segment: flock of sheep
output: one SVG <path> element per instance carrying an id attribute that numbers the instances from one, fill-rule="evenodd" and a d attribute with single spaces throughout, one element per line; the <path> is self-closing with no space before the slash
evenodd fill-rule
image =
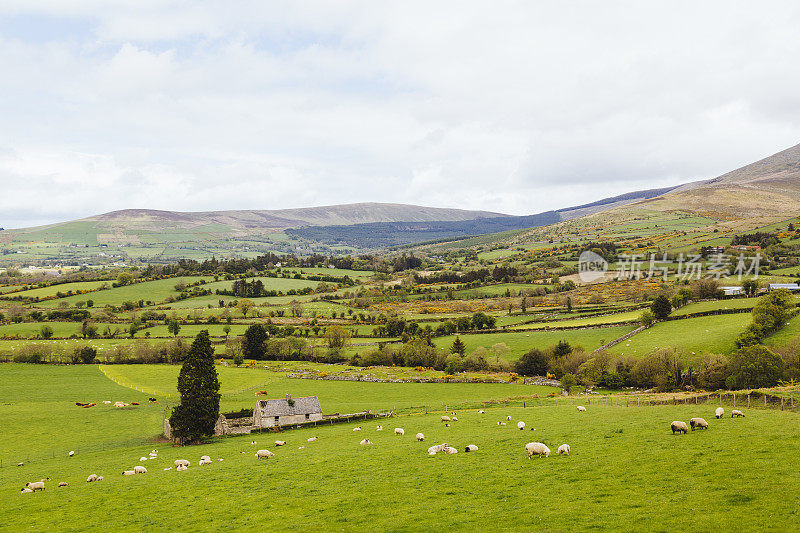
<path id="1" fill-rule="evenodd" d="M 709 425 L 705 419 L 698 417 L 690 419 L 689 425 L 682 421 L 672 421 L 671 426 L 672 434 L 686 434 L 689 430 L 689 426 L 693 432 L 696 429 L 708 429 Z M 723 417 L 725 412 L 722 407 L 718 407 L 715 411 L 715 416 L 718 420 Z M 740 410 L 734 409 L 731 414 L 731 418 L 737 418 L 746 416 Z"/>
<path id="2" fill-rule="evenodd" d="M 690 429 L 708 429 L 709 425 L 705 419 L 697 417 L 691 419 L 688 426 L 684 421 L 672 421 L 671 426 L 673 435 L 677 433 L 686 434 Z M 548 446 L 540 442 L 529 442 L 524 446 L 529 459 L 534 456 L 540 457 L 549 457 L 551 451 Z M 441 452 L 448 455 L 458 453 L 458 450 L 447 443 L 442 443 L 428 447 L 427 451 L 430 456 Z M 45 483 L 50 478 L 44 478 L 38 481 L 26 483 L 25 487 L 21 489 L 21 493 L 30 493 L 45 489 Z M 191 465 L 190 461 L 183 459 L 176 459 L 172 466 L 162 469 L 166 470 L 186 471 Z M 136 465 L 132 469 L 123 471 L 122 475 L 128 476 L 147 473 L 147 469 L 141 465 Z M 264 459 L 275 457 L 275 453 L 266 449 L 260 449 L 255 452 L 256 459 Z M 458 420 L 455 412 L 441 416 L 441 422 L 448 426 Z M 570 455 L 571 450 L 569 444 L 562 444 L 557 449 L 557 455 Z M 158 459 L 158 450 L 152 450 L 148 457 L 141 457 L 140 462 Z M 200 466 L 212 464 L 211 458 L 204 454 L 199 461 Z M 93 482 L 102 481 L 103 477 L 92 474 L 87 477 L 86 482 Z M 469 444 L 464 448 L 465 452 L 478 452 L 478 446 L 474 444 Z M 725 412 L 722 407 L 718 407 L 714 413 L 718 420 L 723 417 Z M 393 432 L 397 436 L 405 436 L 404 428 L 396 427 Z M 734 409 L 731 414 L 731 418 L 746 416 L 739 410 Z M 418 433 L 414 436 L 418 442 L 422 442 L 426 439 L 424 433 Z M 360 441 L 360 445 L 365 446 L 374 444 L 366 437 Z M 526 426 L 525 421 L 519 421 L 516 426 L 520 430 L 524 430 Z M 275 440 L 275 447 L 285 446 L 286 442 L 282 440 Z M 317 435 L 307 439 L 308 444 L 318 440 Z M 582 406 L 577 406 L 578 412 L 586 412 L 586 408 Z M 66 487 L 69 483 L 59 482 L 58 487 Z M 358 432 L 362 431 L 361 427 L 356 427 L 351 431 Z M 378 425 L 375 431 L 382 431 L 384 426 Z M 499 421 L 496 424 L 504 426 L 507 422 Z M 76 453 L 70 450 L 69 457 L 73 457 Z M 485 410 L 479 410 L 478 414 L 485 414 Z M 512 416 L 507 416 L 505 420 L 510 421 Z M 253 440 L 252 445 L 258 444 Z M 305 445 L 298 448 L 305 449 Z M 217 461 L 224 461 L 221 457 Z"/>

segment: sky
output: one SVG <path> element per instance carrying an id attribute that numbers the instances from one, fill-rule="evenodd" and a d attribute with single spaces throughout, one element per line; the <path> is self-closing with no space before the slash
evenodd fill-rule
<path id="1" fill-rule="evenodd" d="M 73 219 L 125 208 L 180 210 L 275 209 L 360 202 L 387 202 L 529 214 L 583 203 L 626 192 L 710 178 L 800 143 L 800 2 L 491 1 L 313 2 L 296 1 L 2 0 L 0 14 L 0 227 L 23 227 Z"/>

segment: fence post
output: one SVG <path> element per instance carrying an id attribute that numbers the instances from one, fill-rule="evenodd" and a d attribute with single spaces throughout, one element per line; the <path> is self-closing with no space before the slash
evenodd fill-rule
<path id="1" fill-rule="evenodd" d="M 733 396 L 733 406 L 735 409 L 736 405 L 736 394 L 734 391 Z"/>
<path id="2" fill-rule="evenodd" d="M 766 408 L 767 406 L 767 396 L 768 395 L 764 394 L 764 404 Z"/>
<path id="3" fill-rule="evenodd" d="M 749 409 L 750 407 L 750 395 L 748 392 L 747 399 L 747 403 Z"/>

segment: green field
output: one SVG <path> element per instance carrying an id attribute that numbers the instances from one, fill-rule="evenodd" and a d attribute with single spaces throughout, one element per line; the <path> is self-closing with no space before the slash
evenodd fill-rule
<path id="1" fill-rule="evenodd" d="M 17 297 L 20 296 L 26 298 L 43 298 L 56 296 L 58 292 L 66 294 L 69 290 L 74 292 L 80 290 L 87 291 L 93 291 L 105 285 L 110 287 L 111 283 L 107 281 L 92 281 L 88 282 L 79 282 L 58 284 L 45 287 L 16 292 L 9 296 Z M 85 298 L 93 298 L 89 295 L 85 295 Z"/>
<path id="2" fill-rule="evenodd" d="M 709 353 L 730 354 L 735 348 L 734 340 L 751 321 L 751 315 L 747 313 L 716 315 L 661 322 L 641 332 L 627 340 L 613 347 L 608 351 L 625 355 L 642 356 L 657 348 L 672 347 L 685 355 Z"/>
<path id="3" fill-rule="evenodd" d="M 532 348 L 543 349 L 554 345 L 563 340 L 574 346 L 581 346 L 587 351 L 593 350 L 633 330 L 636 326 L 615 326 L 602 328 L 563 330 L 559 331 L 479 334 L 464 334 L 459 336 L 466 346 L 467 354 L 479 346 L 489 349 L 496 343 L 504 343 L 511 349 L 504 357 L 512 361 L 517 359 Z M 435 345 L 442 349 L 448 349 L 456 336 L 448 336 L 435 339 Z"/>
<path id="4" fill-rule="evenodd" d="M 791 458 L 800 454 L 800 415 L 787 411 L 751 409 L 743 419 L 713 419 L 713 405 L 645 407 L 589 406 L 587 413 L 577 413 L 571 400 L 529 408 L 490 407 L 483 416 L 474 409 L 458 411 L 459 421 L 444 428 L 438 413 L 406 415 L 383 421 L 384 431 L 375 432 L 375 423 L 353 423 L 266 434 L 218 439 L 209 444 L 181 449 L 146 440 L 160 431 L 161 404 L 128 409 L 74 407 L 73 401 L 100 398 L 131 400 L 144 396 L 111 382 L 95 367 L 38 367 L 3 364 L 1 386 L 4 438 L 0 443 L 0 456 L 24 460 L 26 465 L 0 467 L 0 530 L 72 531 L 102 528 L 118 531 L 213 530 L 482 531 L 553 531 L 598 529 L 648 531 L 695 530 L 792 531 L 800 528 L 800 519 L 792 495 L 800 491 L 800 481 Z M 673 437 L 669 423 L 702 415 L 712 424 L 710 429 Z M 523 446 L 532 440 L 546 443 L 553 452 L 549 458 L 529 460 Z M 324 410 L 346 408 L 320 381 L 316 383 Z M 446 441 L 461 451 L 455 455 L 427 455 L 428 446 Z M 19 494 L 25 482 L 51 477 L 44 492 Z M 349 393 L 367 400 L 383 387 L 362 390 L 364 383 L 353 383 Z M 145 382 L 167 383 L 160 369 L 150 376 L 147 369 L 137 374 Z M 187 471 L 166 470 L 177 457 L 193 462 Z M 255 459 L 254 450 L 269 447 L 277 456 L 266 460 Z M 140 463 L 149 473 L 130 477 L 120 473 Z M 562 443 L 571 444 L 571 456 L 557 456 L 554 451 Z M 101 483 L 84 483 L 90 472 L 105 476 Z M 158 458 L 142 463 L 137 459 L 158 448 Z M 422 384 L 423 398 L 409 392 L 403 396 L 416 402 L 430 395 Z M 201 468 L 195 463 L 205 453 L 215 461 Z M 289 443 L 281 449 L 271 444 L 277 437 Z M 464 453 L 466 444 L 477 444 L 478 452 Z M 406 436 L 394 436 L 393 427 L 404 427 Z M 515 421 L 526 421 L 526 431 L 517 431 Z M 223 372 L 222 385 L 237 379 Z M 358 446 L 362 438 L 372 439 L 373 446 Z M 425 443 L 413 439 L 416 432 L 425 433 Z M 496 425 L 508 415 L 512 419 L 506 427 Z M 49 428 L 58 419 L 58 436 Z M 59 481 L 69 482 L 69 487 L 56 488 Z M 36 390 L 46 385 L 47 396 Z M 351 431 L 358 424 L 364 431 Z"/>
<path id="5" fill-rule="evenodd" d="M 40 307 L 56 307 L 65 302 L 70 306 L 74 306 L 77 302 L 92 299 L 95 307 L 101 307 L 105 305 L 119 305 L 126 301 L 136 301 L 140 300 L 157 302 L 162 302 L 169 296 L 177 295 L 178 291 L 174 288 L 177 283 L 191 284 L 200 280 L 212 281 L 214 277 L 202 276 L 186 276 L 138 283 L 96 292 L 90 294 L 73 296 L 39 303 Z"/>

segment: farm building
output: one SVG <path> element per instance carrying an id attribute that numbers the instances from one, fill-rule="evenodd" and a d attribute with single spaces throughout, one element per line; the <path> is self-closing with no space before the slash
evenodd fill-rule
<path id="1" fill-rule="evenodd" d="M 728 297 L 731 296 L 735 296 L 744 295 L 743 287 L 739 286 L 725 286 L 720 288 L 723 292 L 724 296 Z"/>
<path id="2" fill-rule="evenodd" d="M 322 420 L 323 416 L 318 397 L 314 396 L 308 397 L 293 398 L 287 394 L 286 398 L 278 399 L 258 400 L 254 409 L 253 421 L 256 427 L 267 427 L 287 425 Z"/>
<path id="3" fill-rule="evenodd" d="M 782 289 L 788 290 L 792 292 L 800 291 L 800 286 L 796 283 L 770 283 L 768 289 L 770 291 Z"/>

